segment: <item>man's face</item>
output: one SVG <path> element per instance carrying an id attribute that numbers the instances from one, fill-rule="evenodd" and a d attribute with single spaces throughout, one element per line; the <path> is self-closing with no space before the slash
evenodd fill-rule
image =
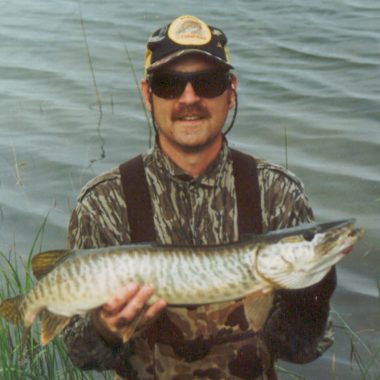
<path id="1" fill-rule="evenodd" d="M 182 93 L 177 97 L 173 99 L 165 99 L 152 93 L 153 108 L 154 118 L 158 129 L 160 146 L 165 152 L 168 149 L 173 149 L 185 151 L 197 151 L 219 146 L 220 148 L 222 141 L 222 130 L 226 120 L 229 110 L 234 107 L 235 99 L 232 91 L 229 86 L 221 95 L 212 98 L 208 98 L 197 95 L 189 81 Z M 175 62 L 166 68 L 165 71 L 180 73 L 192 73 L 217 70 L 217 65 L 198 56 L 187 56 Z M 148 83 L 144 80 L 142 83 L 142 89 L 148 110 L 152 112 L 152 106 L 150 103 Z M 234 76 L 232 82 L 236 89 L 236 79 Z"/>

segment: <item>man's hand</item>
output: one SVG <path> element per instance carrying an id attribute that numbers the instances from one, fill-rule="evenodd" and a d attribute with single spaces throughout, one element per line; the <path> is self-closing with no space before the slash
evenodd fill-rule
<path id="1" fill-rule="evenodd" d="M 100 308 L 94 311 L 91 316 L 96 329 L 106 342 L 112 345 L 117 345 L 127 341 L 136 330 L 140 330 L 144 328 L 155 320 L 167 304 L 165 300 L 159 300 L 148 307 L 147 303 L 154 291 L 152 287 L 144 285 L 140 287 L 137 283 L 129 283 L 118 291 L 109 301 Z"/>

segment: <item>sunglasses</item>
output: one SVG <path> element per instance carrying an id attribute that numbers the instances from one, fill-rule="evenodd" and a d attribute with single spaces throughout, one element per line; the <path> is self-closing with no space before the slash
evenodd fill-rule
<path id="1" fill-rule="evenodd" d="M 222 71 L 208 71 L 194 72 L 190 73 L 184 72 L 160 72 L 149 75 L 147 79 L 151 90 L 156 96 L 166 99 L 174 99 L 180 97 L 184 91 L 187 83 L 191 83 L 193 90 L 199 97 L 212 98 L 219 96 L 224 92 L 231 83 L 231 76 L 228 72 Z"/>

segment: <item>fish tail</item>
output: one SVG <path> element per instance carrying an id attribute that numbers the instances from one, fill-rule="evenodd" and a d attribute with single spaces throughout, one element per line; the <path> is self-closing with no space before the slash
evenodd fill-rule
<path id="1" fill-rule="evenodd" d="M 13 324 L 18 325 L 22 323 L 23 321 L 23 312 L 21 306 L 22 303 L 24 299 L 24 295 L 18 295 L 18 296 L 11 298 L 5 299 L 0 305 L 0 316 L 7 320 L 9 322 Z"/>
<path id="2" fill-rule="evenodd" d="M 25 297 L 24 295 L 19 295 L 12 298 L 5 299 L 0 305 L 0 317 L 2 317 L 12 324 L 17 325 L 24 323 L 24 313 L 22 305 Z M 31 325 L 27 326 L 23 325 L 22 334 L 20 348 L 20 354 L 19 358 L 18 363 L 20 367 L 24 368 L 26 364 L 28 348 L 28 340 L 30 336 Z"/>

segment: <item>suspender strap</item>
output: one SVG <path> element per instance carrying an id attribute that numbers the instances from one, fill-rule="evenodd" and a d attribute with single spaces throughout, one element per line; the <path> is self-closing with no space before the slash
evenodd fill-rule
<path id="1" fill-rule="evenodd" d="M 156 240 L 153 217 L 152 205 L 145 173 L 142 156 L 140 155 L 120 165 L 121 181 L 127 206 L 128 220 L 131 232 L 131 242 L 136 243 Z M 258 181 L 256 160 L 253 157 L 232 149 L 233 170 L 234 174 L 237 200 L 238 220 L 239 235 L 262 232 L 262 218 L 260 196 L 260 191 Z"/>
<path id="2" fill-rule="evenodd" d="M 254 233 L 262 233 L 262 214 L 260 196 L 260 190 L 258 181 L 257 166 L 256 161 L 253 157 L 236 150 L 231 149 L 233 164 L 233 169 L 235 181 L 235 186 L 237 199 L 238 221 L 239 235 Z"/>
<path id="3" fill-rule="evenodd" d="M 127 207 L 128 221 L 131 233 L 131 242 L 136 243 L 152 241 L 156 241 L 156 235 L 154 227 L 153 214 L 150 194 L 143 163 L 142 155 L 140 155 L 120 165 L 119 169 L 121 174 L 121 180 Z"/>

